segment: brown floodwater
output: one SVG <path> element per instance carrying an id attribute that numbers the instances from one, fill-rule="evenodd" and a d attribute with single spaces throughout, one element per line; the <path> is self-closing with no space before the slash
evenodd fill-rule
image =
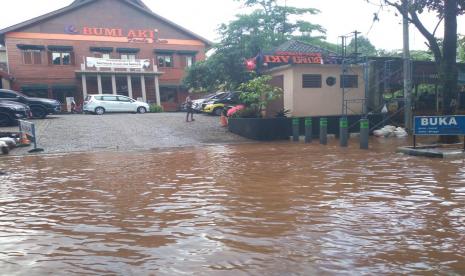
<path id="1" fill-rule="evenodd" d="M 444 274 L 465 274 L 465 159 L 446 160 L 412 157 L 394 153 L 396 144 L 406 141 L 390 140 L 373 140 L 371 151 L 360 151 L 354 143 L 347 149 L 340 149 L 334 140 L 329 146 L 282 143 L 267 143 L 213 146 L 133 152 L 108 152 L 0 158 L 0 169 L 9 172 L 0 177 L 0 275 L 78 274 L 83 275 L 247 275 Z"/>

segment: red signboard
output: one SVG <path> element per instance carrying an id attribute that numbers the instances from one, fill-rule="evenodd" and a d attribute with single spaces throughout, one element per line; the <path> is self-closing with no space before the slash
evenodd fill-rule
<path id="1" fill-rule="evenodd" d="M 322 57 L 320 53 L 303 53 L 283 52 L 277 52 L 273 55 L 265 55 L 264 58 L 264 62 L 267 63 L 275 63 L 296 64 L 322 64 Z"/>

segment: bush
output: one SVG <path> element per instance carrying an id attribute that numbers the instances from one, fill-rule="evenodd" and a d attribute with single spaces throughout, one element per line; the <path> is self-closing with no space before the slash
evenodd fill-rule
<path id="1" fill-rule="evenodd" d="M 162 113 L 164 111 L 162 106 L 155 104 L 151 104 L 150 107 L 150 112 L 153 113 Z"/>
<path id="2" fill-rule="evenodd" d="M 261 117 L 260 111 L 255 107 L 247 107 L 243 109 L 238 111 L 233 114 L 233 117 L 242 118 L 257 118 Z"/>
<path id="3" fill-rule="evenodd" d="M 237 115 L 241 117 L 246 117 L 250 118 L 254 116 L 257 118 L 261 116 L 262 111 L 265 110 L 269 103 L 274 100 L 282 96 L 282 89 L 275 87 L 270 84 L 272 77 L 267 75 L 253 79 L 246 83 L 241 84 L 239 88 L 242 92 L 240 96 L 240 101 L 248 107 L 241 113 Z"/>

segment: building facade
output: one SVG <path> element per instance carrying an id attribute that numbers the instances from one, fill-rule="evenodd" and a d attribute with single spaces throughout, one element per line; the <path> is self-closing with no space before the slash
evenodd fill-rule
<path id="1" fill-rule="evenodd" d="M 67 98 L 73 97 L 78 104 L 89 94 L 100 94 L 104 93 L 125 95 L 151 103 L 162 104 L 166 110 L 177 110 L 187 93 L 181 82 L 187 68 L 196 62 L 204 59 L 206 49 L 212 44 L 207 40 L 176 24 L 154 13 L 141 0 L 76 0 L 67 7 L 13 26 L 0 31 L 0 43 L 5 45 L 8 63 L 8 72 L 13 78 L 13 89 L 21 91 L 27 95 L 54 98 L 65 104 Z"/>

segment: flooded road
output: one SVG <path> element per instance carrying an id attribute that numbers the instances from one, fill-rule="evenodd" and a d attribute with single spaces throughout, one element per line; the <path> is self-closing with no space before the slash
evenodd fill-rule
<path id="1" fill-rule="evenodd" d="M 465 274 L 465 161 L 418 158 L 393 153 L 397 140 L 375 140 L 371 151 L 360 151 L 355 144 L 348 149 L 340 149 L 335 141 L 328 146 L 281 143 L 250 144 L 157 150 L 144 152 L 113 152 L 0 158 L 0 170 L 10 168 L 7 175 L 0 176 L 0 275 L 70 274 L 179 275 L 249 275 L 418 274 Z"/>

